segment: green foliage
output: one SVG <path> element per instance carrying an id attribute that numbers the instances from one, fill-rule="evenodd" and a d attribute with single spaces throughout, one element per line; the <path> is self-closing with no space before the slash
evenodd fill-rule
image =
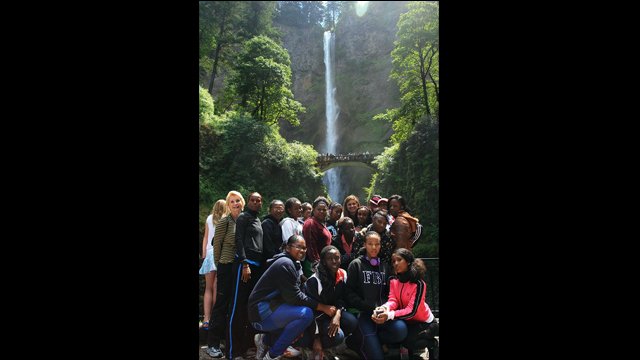
<path id="1" fill-rule="evenodd" d="M 212 98 L 205 88 L 204 90 L 200 85 L 199 90 L 199 125 L 212 122 L 214 114 L 214 102 Z"/>
<path id="2" fill-rule="evenodd" d="M 278 1 L 276 20 L 277 21 L 282 24 L 303 28 L 320 25 L 324 17 L 325 9 L 321 1 Z"/>
<path id="3" fill-rule="evenodd" d="M 379 170 L 377 174 L 373 176 L 368 194 L 378 193 L 387 196 L 394 194 L 399 194 L 406 198 L 411 214 L 419 218 L 421 223 L 425 228 L 417 250 L 424 252 L 421 256 L 434 257 L 438 256 L 439 228 L 439 127 L 438 122 L 432 122 L 428 116 L 419 119 L 414 129 L 404 142 L 398 143 L 386 148 L 376 159 L 374 163 Z"/>
<path id="4" fill-rule="evenodd" d="M 232 81 L 236 94 L 242 99 L 240 106 L 249 111 L 257 120 L 275 124 L 278 120 L 283 119 L 295 125 L 300 124 L 296 114 L 306 111 L 300 103 L 293 99 L 293 94 L 290 89 L 291 85 L 291 75 L 290 60 L 288 52 L 274 41 L 266 36 L 257 36 L 244 43 L 243 49 L 239 55 Z"/>
<path id="5" fill-rule="evenodd" d="M 401 96 L 401 106 L 376 115 L 372 119 L 388 121 L 393 124 L 394 135 L 390 138 L 392 145 L 386 148 L 374 161 L 379 171 L 372 178 L 370 186 L 367 190 L 369 195 L 376 193 L 387 195 L 400 194 L 406 199 L 412 215 L 417 216 L 424 227 L 420 242 L 414 248 L 414 253 L 420 257 L 439 257 L 439 150 L 438 97 L 439 67 L 438 63 L 439 37 L 438 2 L 411 2 L 407 5 L 408 11 L 400 16 L 394 49 L 391 54 L 393 59 L 393 68 L 389 77 L 397 81 Z"/>
<path id="6" fill-rule="evenodd" d="M 280 23 L 286 25 L 298 27 L 302 27 L 306 26 L 306 22 L 302 10 L 301 1 L 279 1 L 276 10 L 276 16 L 275 20 Z"/>
<path id="7" fill-rule="evenodd" d="M 213 115 L 214 120 L 209 124 L 201 124 L 200 129 L 200 199 L 202 212 L 210 211 L 212 205 L 217 199 L 224 198 L 229 190 L 238 190 L 246 197 L 250 191 L 257 191 L 261 193 L 266 204 L 275 197 L 284 200 L 292 196 L 302 199 L 312 199 L 321 194 L 326 194 L 319 169 L 315 166 L 317 153 L 312 146 L 296 142 L 288 143 L 278 132 L 277 126 L 259 122 L 246 113 L 228 112 L 222 116 Z M 263 206 L 263 213 L 266 213 L 267 206 Z"/>
<path id="8" fill-rule="evenodd" d="M 410 2 L 407 6 L 409 11 L 401 15 L 398 24 L 397 40 L 391 54 L 393 59 L 393 67 L 390 77 L 397 81 L 401 95 L 401 107 L 395 111 L 387 111 L 387 114 L 377 117 L 393 122 L 395 133 L 392 140 L 395 144 L 406 139 L 418 119 L 427 114 L 438 119 L 439 107 L 438 89 L 439 79 L 439 8 L 438 2 L 420 2 Z"/>
<path id="9" fill-rule="evenodd" d="M 276 7 L 276 2 L 272 1 L 246 1 L 244 2 L 246 9 L 246 16 L 243 17 L 242 28 L 245 32 L 245 38 L 249 38 L 260 35 L 265 35 L 273 38 L 276 33 L 272 26 L 272 21 L 275 15 Z"/>
<path id="10" fill-rule="evenodd" d="M 213 2 L 199 2 L 199 50 L 200 58 L 207 57 L 216 46 L 215 31 L 215 27 L 213 26 L 214 20 L 214 15 Z"/>
<path id="11" fill-rule="evenodd" d="M 271 25 L 275 12 L 275 2 L 271 1 L 200 1 L 199 6 L 199 67 L 201 84 L 205 85 L 210 92 L 214 95 L 214 78 L 218 78 L 218 74 L 225 74 L 231 72 L 231 65 L 235 64 L 235 58 L 237 54 L 237 48 L 245 41 L 257 35 L 264 35 L 274 39 L 279 39 L 279 32 Z M 220 94 L 216 94 L 216 100 L 220 101 Z M 225 96 L 229 91 L 221 91 Z"/>

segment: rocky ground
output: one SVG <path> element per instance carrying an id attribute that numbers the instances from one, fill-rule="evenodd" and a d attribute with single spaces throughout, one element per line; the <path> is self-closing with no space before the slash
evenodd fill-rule
<path id="1" fill-rule="evenodd" d="M 360 358 L 356 353 L 347 348 L 343 345 L 337 347 L 336 351 L 329 351 L 325 352 L 324 360 L 356 360 Z M 213 360 L 213 358 L 206 354 L 206 332 L 201 329 L 200 332 L 200 339 L 199 360 Z M 398 349 L 389 349 L 389 351 L 385 357 L 385 360 L 400 360 Z M 303 352 L 301 356 L 290 358 L 292 360 L 310 360 L 312 355 L 310 351 L 303 349 Z M 256 360 L 255 355 L 255 348 L 248 349 L 248 351 L 244 360 Z M 424 360 L 428 360 L 428 352 L 426 351 L 420 354 L 420 358 Z"/>

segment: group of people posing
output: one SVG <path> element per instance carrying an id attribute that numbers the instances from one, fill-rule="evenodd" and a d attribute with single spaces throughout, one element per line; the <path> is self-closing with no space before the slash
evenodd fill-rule
<path id="1" fill-rule="evenodd" d="M 323 351 L 344 342 L 363 359 L 383 359 L 386 345 L 399 346 L 412 357 L 418 355 L 425 347 L 429 349 L 430 360 L 437 359 L 437 345 L 438 325 L 425 299 L 427 288 L 423 279 L 426 271 L 424 263 L 413 256 L 411 249 L 423 231 L 419 220 L 409 214 L 405 199 L 398 194 L 385 199 L 376 194 L 363 207 L 355 195 L 348 195 L 342 203 L 332 203 L 320 195 L 310 205 L 295 198 L 271 201 L 267 216 L 261 221 L 258 216 L 262 206 L 262 196 L 256 192 L 250 193 L 247 204 L 240 192 L 230 191 L 225 200 L 218 200 L 206 221 L 203 243 L 203 262 L 200 272 L 206 279 L 203 329 L 207 330 L 207 354 L 212 357 L 233 359 L 245 356 L 246 350 L 256 345 L 256 359 L 267 360 L 298 356 L 300 347 L 312 349 L 315 357 L 322 359 Z M 224 354 L 220 347 L 223 337 L 225 341 Z"/>

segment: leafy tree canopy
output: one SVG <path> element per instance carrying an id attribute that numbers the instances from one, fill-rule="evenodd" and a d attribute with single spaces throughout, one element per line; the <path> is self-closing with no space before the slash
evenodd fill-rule
<path id="1" fill-rule="evenodd" d="M 214 109 L 214 102 L 212 98 L 205 88 L 204 90 L 200 85 L 199 90 L 199 124 L 201 125 L 206 123 L 210 123 L 213 121 Z"/>
<path id="2" fill-rule="evenodd" d="M 200 125 L 200 184 L 201 204 L 204 215 L 216 200 L 225 197 L 228 191 L 234 189 L 239 191 L 246 197 L 250 191 L 259 191 L 267 202 L 277 197 L 283 201 L 294 195 L 304 201 L 312 200 L 319 194 L 326 194 L 326 190 L 322 182 L 322 175 L 316 165 L 317 152 L 311 146 L 297 142 L 289 143 L 278 133 L 277 126 L 258 122 L 248 114 L 231 111 L 221 116 L 213 115 L 213 121 Z M 263 214 L 267 208 L 263 206 Z"/>
<path id="3" fill-rule="evenodd" d="M 426 114 L 436 119 L 439 109 L 439 13 L 438 3 L 417 1 L 408 3 L 408 12 L 401 15 L 398 24 L 397 39 L 392 53 L 393 67 L 390 77 L 397 81 L 401 95 L 401 109 L 378 116 L 378 119 L 384 119 L 394 122 L 394 130 L 399 130 L 393 140 L 397 142 L 405 139 L 419 118 Z"/>
<path id="4" fill-rule="evenodd" d="M 235 92 L 241 99 L 241 107 L 249 111 L 257 120 L 269 123 L 275 123 L 282 118 L 294 125 L 299 125 L 297 114 L 306 110 L 294 97 L 290 89 L 291 85 L 291 75 L 290 60 L 288 52 L 274 41 L 266 36 L 257 36 L 244 43 L 243 49 L 239 54 L 234 76 L 231 82 L 235 87 Z"/>

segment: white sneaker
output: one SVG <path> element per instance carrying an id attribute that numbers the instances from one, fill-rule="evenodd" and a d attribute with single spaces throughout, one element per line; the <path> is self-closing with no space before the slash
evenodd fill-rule
<path id="1" fill-rule="evenodd" d="M 301 355 L 301 351 L 291 346 L 288 346 L 283 355 L 283 357 L 296 357 Z"/>
<path id="2" fill-rule="evenodd" d="M 263 342 L 263 341 L 265 334 L 263 333 L 259 333 L 254 336 L 254 342 L 256 346 L 256 351 L 255 358 L 258 359 L 263 359 L 264 356 L 268 349 L 266 345 Z"/>
<path id="3" fill-rule="evenodd" d="M 207 348 L 206 353 L 210 356 L 214 358 L 222 358 L 223 356 L 223 354 L 219 347 L 208 347 L 208 350 Z"/>
<path id="4" fill-rule="evenodd" d="M 268 351 L 267 351 L 265 355 L 262 359 L 263 360 L 279 360 L 283 357 L 282 356 L 278 356 L 274 358 L 270 357 L 270 355 Z M 257 357 L 256 359 L 258 359 Z"/>

